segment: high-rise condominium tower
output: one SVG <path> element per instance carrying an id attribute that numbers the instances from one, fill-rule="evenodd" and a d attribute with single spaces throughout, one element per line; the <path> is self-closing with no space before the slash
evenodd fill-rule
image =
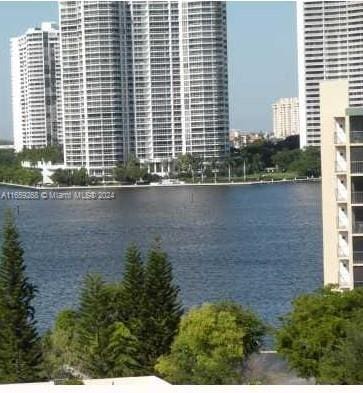
<path id="1" fill-rule="evenodd" d="M 363 26 L 363 2 L 353 1 L 297 1 L 299 80 L 300 124 L 300 142 L 301 146 L 320 144 L 319 81 L 324 80 L 345 78 L 349 81 L 349 107 L 363 106 L 363 48 L 362 44 Z"/>
<path id="2" fill-rule="evenodd" d="M 59 34 L 57 25 L 50 23 L 42 23 L 41 27 L 28 29 L 24 35 L 11 39 L 11 69 L 12 89 L 13 123 L 14 143 L 16 151 L 20 151 L 24 148 L 40 148 L 52 144 L 62 144 L 61 111 L 60 88 Z"/>
<path id="3" fill-rule="evenodd" d="M 108 175 L 117 161 L 126 161 L 129 155 L 135 155 L 142 162 L 150 164 L 152 171 L 160 172 L 167 162 L 184 153 L 199 154 L 205 159 L 224 156 L 228 151 L 228 91 L 227 68 L 226 15 L 225 3 L 210 1 L 174 1 L 84 1 L 60 1 L 60 12 L 64 125 L 66 164 L 71 167 L 85 166 L 91 174 L 98 176 Z"/>
<path id="4" fill-rule="evenodd" d="M 281 98 L 275 102 L 272 106 L 273 114 L 273 132 L 275 137 L 283 139 L 289 136 L 299 134 L 299 107 L 298 100 L 295 96 L 291 98 Z"/>

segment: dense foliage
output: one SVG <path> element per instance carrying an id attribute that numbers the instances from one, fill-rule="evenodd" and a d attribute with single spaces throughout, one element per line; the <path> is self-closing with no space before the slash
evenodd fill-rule
<path id="1" fill-rule="evenodd" d="M 23 258 L 23 252 L 12 214 L 8 210 L 4 226 L 2 252 L 0 266 L 0 383 L 23 382 L 32 382 L 40 379 L 42 355 L 40 341 L 36 328 L 36 322 L 34 318 L 34 310 L 32 305 L 36 291 L 35 286 L 31 284 L 26 274 L 26 267 Z"/>
<path id="2" fill-rule="evenodd" d="M 42 176 L 39 170 L 23 168 L 17 165 L 13 166 L 0 166 L 0 180 L 1 182 L 17 184 L 34 185 L 38 184 L 42 180 Z"/>
<path id="3" fill-rule="evenodd" d="M 12 215 L 7 213 L 3 234 L 3 241 L 0 265 L 0 383 L 27 382 L 54 378 L 59 383 L 82 383 L 76 378 L 93 377 L 124 377 L 157 373 L 172 383 L 185 384 L 227 384 L 247 382 L 244 378 L 244 367 L 249 356 L 260 349 L 266 327 L 253 313 L 232 302 L 210 303 L 191 310 L 183 317 L 178 287 L 174 284 L 171 265 L 157 240 L 148 252 L 146 263 L 136 245 L 130 246 L 127 251 L 122 280 L 111 284 L 104 281 L 101 276 L 92 274 L 85 277 L 80 293 L 79 306 L 73 310 L 64 310 L 58 315 L 53 329 L 45 334 L 41 342 L 37 332 L 32 304 L 37 290 L 27 279 L 22 249 Z M 314 379 L 320 384 L 363 384 L 363 288 L 342 292 L 326 288 L 313 293 L 300 296 L 293 303 L 293 310 L 285 316 L 276 335 L 276 348 L 301 377 Z"/>
<path id="4" fill-rule="evenodd" d="M 299 375 L 306 378 L 314 377 L 318 383 L 351 384 L 363 383 L 362 358 L 363 296 L 363 289 L 357 289 L 347 292 L 339 292 L 328 288 L 314 293 L 300 296 L 293 303 L 293 310 L 282 319 L 282 325 L 277 334 L 277 349 L 288 361 L 290 366 L 296 370 Z"/>
<path id="5" fill-rule="evenodd" d="M 169 352 L 171 344 L 177 331 L 182 313 L 182 308 L 178 298 L 179 292 L 179 288 L 173 284 L 172 267 L 167 257 L 166 253 L 162 251 L 159 240 L 156 240 L 148 255 L 148 262 L 145 267 L 144 298 L 144 306 L 141 312 L 141 320 L 142 332 L 141 336 L 143 352 L 143 362 L 146 368 L 152 370 L 157 359 L 161 355 Z"/>
<path id="6" fill-rule="evenodd" d="M 59 146 L 47 146 L 43 148 L 33 148 L 29 149 L 25 148 L 17 154 L 18 161 L 29 161 L 36 164 L 38 161 L 42 161 L 56 163 L 63 163 L 63 149 Z"/>
<path id="7" fill-rule="evenodd" d="M 170 355 L 161 355 L 155 369 L 169 382 L 179 384 L 238 384 L 242 382 L 244 362 L 250 354 L 259 349 L 265 329 L 261 321 L 251 312 L 232 302 L 213 304 L 206 304 L 190 311 L 182 318 L 178 334 L 173 342 Z"/>
<path id="8" fill-rule="evenodd" d="M 217 177 L 241 177 L 245 175 L 258 177 L 266 171 L 266 168 L 275 168 L 279 171 L 292 173 L 296 176 L 312 176 L 316 177 L 320 176 L 320 153 L 319 148 L 309 147 L 304 150 L 299 150 L 299 140 L 298 136 L 292 136 L 280 141 L 274 141 L 263 139 L 255 142 L 239 149 L 232 149 L 230 156 L 222 160 L 209 160 L 205 162 L 199 157 L 190 154 L 180 155 L 175 162 L 175 175 L 180 178 L 199 178 L 203 177 L 205 179 Z"/>
<path id="9" fill-rule="evenodd" d="M 320 163 L 320 152 L 318 148 L 314 147 L 308 147 L 304 150 L 282 150 L 272 157 L 274 164 L 280 169 L 284 171 L 288 171 L 293 172 L 301 176 L 312 176 L 316 177 L 320 176 L 321 172 Z"/>
<path id="10" fill-rule="evenodd" d="M 89 176 L 85 168 L 79 169 L 57 169 L 51 177 L 54 183 L 58 184 L 62 186 L 74 186 L 72 185 L 81 186 L 86 186 L 90 184 L 96 184 L 98 179 Z"/>
<path id="11" fill-rule="evenodd" d="M 3 182 L 19 184 L 32 185 L 36 184 L 40 182 L 42 178 L 41 174 L 39 170 L 33 169 L 22 168 L 18 159 L 13 149 L 0 149 L 0 182 Z"/>
<path id="12" fill-rule="evenodd" d="M 139 161 L 135 158 L 131 158 L 127 163 L 121 163 L 117 165 L 113 172 L 114 177 L 116 181 L 123 183 L 134 183 L 137 181 L 143 180 L 147 174 L 147 169 L 141 165 Z"/>
<path id="13" fill-rule="evenodd" d="M 169 351 L 171 343 L 176 333 L 181 315 L 181 309 L 178 297 L 179 290 L 173 283 L 171 267 L 166 255 L 156 241 L 149 253 L 148 261 L 145 266 L 137 247 L 133 244 L 127 251 L 124 275 L 121 282 L 108 284 L 98 275 L 88 275 L 85 279 L 80 296 L 79 306 L 77 310 L 65 310 L 58 316 L 54 329 L 44 337 L 44 346 L 48 377 L 56 376 L 62 373 L 68 366 L 79 372 L 92 377 L 114 377 L 131 376 L 152 373 L 157 357 Z"/>

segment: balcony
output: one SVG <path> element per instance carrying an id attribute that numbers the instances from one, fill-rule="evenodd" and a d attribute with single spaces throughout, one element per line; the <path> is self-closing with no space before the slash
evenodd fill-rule
<path id="1" fill-rule="evenodd" d="M 363 143 L 363 131 L 351 131 L 350 134 L 350 143 Z"/>
<path id="2" fill-rule="evenodd" d="M 351 161 L 351 174 L 362 174 L 363 176 L 363 161 Z"/>

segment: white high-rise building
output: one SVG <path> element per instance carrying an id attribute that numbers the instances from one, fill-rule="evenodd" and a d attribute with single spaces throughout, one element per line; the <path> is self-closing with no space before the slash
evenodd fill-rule
<path id="1" fill-rule="evenodd" d="M 62 88 L 64 147 L 65 164 L 70 168 L 77 168 L 84 167 L 92 175 L 101 177 L 111 173 L 111 169 L 119 161 L 126 160 L 129 147 L 129 137 L 131 129 L 129 123 L 131 106 L 127 98 L 132 96 L 132 87 L 128 83 L 129 65 L 130 57 L 127 52 L 131 43 L 128 35 L 128 26 L 126 22 L 126 3 L 113 1 L 60 1 L 59 7 L 61 42 Z"/>
<path id="2" fill-rule="evenodd" d="M 131 153 L 143 162 L 149 164 L 152 171 L 161 172 L 167 169 L 171 160 L 184 153 L 198 154 L 204 158 L 221 157 L 228 153 L 228 79 L 227 70 L 226 10 L 224 2 L 204 1 L 170 1 L 84 1 L 60 1 L 60 14 L 64 128 L 64 140 L 65 161 L 68 167 L 86 167 L 90 174 L 101 176 L 109 175 L 117 162 L 126 160 Z"/>
<path id="3" fill-rule="evenodd" d="M 300 141 L 301 147 L 308 145 L 320 146 L 320 119 L 319 96 L 319 82 L 323 80 L 338 79 L 343 78 L 349 80 L 349 107 L 363 106 L 363 47 L 362 43 L 363 29 L 363 2 L 355 1 L 309 1 L 297 1 L 298 60 L 299 74 L 300 131 Z"/>
<path id="4" fill-rule="evenodd" d="M 289 136 L 299 134 L 299 105 L 297 96 L 290 98 L 281 98 L 275 102 L 272 106 L 273 116 L 273 132 L 275 137 L 280 139 L 284 139 Z"/>
<path id="5" fill-rule="evenodd" d="M 13 119 L 13 129 L 15 150 L 20 152 L 24 148 L 40 148 L 49 145 L 62 144 L 62 134 L 60 88 L 59 34 L 57 24 L 46 22 L 37 27 L 28 29 L 24 35 L 11 39 L 11 72 Z"/>

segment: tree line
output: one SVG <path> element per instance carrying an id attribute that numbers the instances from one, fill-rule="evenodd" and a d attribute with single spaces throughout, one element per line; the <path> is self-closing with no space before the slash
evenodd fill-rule
<path id="1" fill-rule="evenodd" d="M 144 260 L 137 245 L 130 245 L 126 253 L 122 279 L 113 283 L 106 282 L 100 275 L 90 274 L 86 276 L 81 287 L 78 305 L 75 309 L 65 309 L 58 314 L 52 329 L 39 336 L 33 303 L 37 290 L 27 277 L 23 251 L 13 215 L 8 211 L 5 219 L 0 267 L 0 383 L 29 382 L 54 379 L 74 383 L 84 378 L 121 377 L 154 374 L 176 384 L 231 384 L 252 383 L 245 376 L 246 360 L 261 349 L 264 337 L 271 329 L 251 311 L 234 302 L 226 301 L 204 304 L 186 311 L 182 307 L 179 288 L 174 282 L 171 264 L 159 241 L 155 240 Z M 280 326 L 274 330 L 277 351 L 301 377 L 310 378 L 321 384 L 359 384 L 363 382 L 363 289 L 358 288 L 348 292 L 340 292 L 329 287 L 310 294 L 301 295 L 294 300 L 292 310 L 282 318 Z"/>
<path id="2" fill-rule="evenodd" d="M 39 170 L 33 169 L 23 168 L 13 149 L 2 149 L 0 152 L 0 181 L 3 182 L 19 184 L 30 185 L 36 184 L 40 182 L 42 178 L 41 174 Z"/>
<path id="3" fill-rule="evenodd" d="M 215 181 L 219 179 L 239 180 L 249 178 L 259 179 L 264 176 L 267 168 L 273 168 L 282 175 L 320 177 L 320 150 L 316 147 L 309 147 L 303 150 L 299 149 L 299 136 L 292 136 L 280 141 L 273 141 L 266 139 L 262 139 L 239 149 L 231 149 L 230 156 L 219 159 L 204 159 L 200 156 L 189 154 L 180 155 L 172 161 L 159 163 L 164 167 L 164 171 L 170 178 L 177 178 L 187 181 Z M 49 146 L 41 149 L 25 149 L 17 154 L 12 150 L 6 150 L 0 151 L 0 181 L 31 185 L 41 182 L 42 178 L 39 170 L 22 168 L 21 161 L 29 161 L 34 164 L 42 160 L 54 163 L 63 162 L 63 152 L 60 146 Z M 107 179 L 124 184 L 134 184 L 138 182 L 157 182 L 161 178 L 156 174 L 149 173 L 148 168 L 132 155 L 127 162 L 117 164 L 112 173 Z M 98 184 L 102 179 L 89 176 L 85 168 L 79 169 L 59 169 L 51 176 L 54 183 L 64 186 L 84 186 Z"/>

